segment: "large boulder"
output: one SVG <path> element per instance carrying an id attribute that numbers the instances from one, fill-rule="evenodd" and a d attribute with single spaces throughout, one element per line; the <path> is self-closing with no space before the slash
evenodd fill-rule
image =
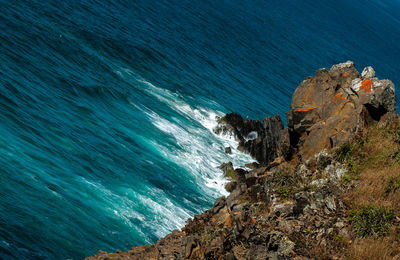
<path id="1" fill-rule="evenodd" d="M 341 145 L 349 140 L 360 128 L 373 121 L 379 121 L 382 117 L 388 113 L 395 112 L 395 91 L 393 83 L 389 80 L 379 80 L 375 76 L 375 72 L 372 67 L 365 68 L 360 76 L 355 67 L 353 62 L 350 61 L 332 66 L 330 70 L 324 69 L 318 70 L 313 77 L 308 77 L 298 86 L 293 95 L 290 110 L 287 114 L 289 132 L 291 145 L 298 148 L 298 153 L 303 159 L 307 159 L 324 149 L 330 149 Z"/>

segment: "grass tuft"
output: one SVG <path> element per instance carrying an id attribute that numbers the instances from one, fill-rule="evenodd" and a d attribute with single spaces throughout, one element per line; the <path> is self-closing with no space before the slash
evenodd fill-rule
<path id="1" fill-rule="evenodd" d="M 394 218 L 393 210 L 379 206 L 367 205 L 358 210 L 354 210 L 350 211 L 350 215 L 349 219 L 352 221 L 354 230 L 362 237 L 371 236 L 375 237 L 385 235 L 388 231 L 391 225 Z"/>

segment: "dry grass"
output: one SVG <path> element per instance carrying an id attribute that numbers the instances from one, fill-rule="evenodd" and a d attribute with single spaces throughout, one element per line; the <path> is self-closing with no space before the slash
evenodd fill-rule
<path id="1" fill-rule="evenodd" d="M 393 245 L 389 239 L 380 239 L 364 238 L 366 239 L 361 239 L 354 242 L 349 249 L 348 254 L 348 259 L 361 260 L 374 260 L 378 259 L 383 260 L 389 260 L 393 259 L 397 252 L 398 254 L 398 248 L 394 248 Z"/>
<path id="2" fill-rule="evenodd" d="M 389 124 L 383 125 L 375 125 L 368 128 L 350 145 L 350 149 L 346 159 L 350 177 L 355 187 L 349 190 L 344 196 L 344 200 L 350 209 L 357 210 L 367 206 L 383 207 L 392 210 L 395 216 L 400 216 L 400 120 L 396 119 Z M 348 259 L 400 259 L 400 227 L 396 224 L 391 226 L 390 232 L 377 237 L 357 238 L 348 248 L 347 254 Z"/>
<path id="3" fill-rule="evenodd" d="M 388 207 L 392 208 L 398 217 L 400 214 L 400 189 L 390 188 L 390 186 L 396 187 L 397 180 L 400 180 L 400 144 L 398 139 L 400 135 L 400 122 L 396 121 L 384 126 L 375 125 L 365 130 L 357 140 L 351 145 L 351 154 L 349 159 L 352 172 L 356 187 L 348 192 L 345 198 L 351 208 L 358 209 L 364 206 L 372 205 Z"/>

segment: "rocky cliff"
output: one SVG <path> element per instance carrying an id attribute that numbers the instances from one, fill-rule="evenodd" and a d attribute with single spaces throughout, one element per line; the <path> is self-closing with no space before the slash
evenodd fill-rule
<path id="1" fill-rule="evenodd" d="M 240 115 L 232 113 L 220 118 L 218 127 L 214 131 L 218 134 L 228 134 L 234 136 L 239 142 L 239 149 L 251 154 L 259 162 L 246 168 L 233 169 L 229 162 L 220 167 L 231 180 L 226 187 L 230 196 L 218 198 L 212 208 L 188 221 L 182 230 L 176 230 L 152 245 L 134 247 L 126 252 L 107 253 L 102 251 L 86 259 L 314 259 L 336 259 L 345 257 L 358 258 L 349 248 L 359 236 L 350 212 L 351 204 L 344 196 L 357 187 L 357 179 L 352 174 L 356 172 L 356 165 L 352 160 L 350 147 L 353 142 L 361 142 L 363 134 L 371 127 L 380 125 L 380 129 L 387 129 L 400 134 L 400 127 L 388 127 L 399 120 L 395 111 L 395 91 L 393 83 L 388 80 L 379 80 L 371 67 L 365 68 L 360 75 L 351 61 L 318 70 L 313 77 L 306 78 L 294 92 L 290 109 L 287 114 L 288 128 L 284 127 L 279 115 L 259 120 L 244 120 Z M 391 217 L 384 216 L 388 228 L 399 224 L 396 211 L 390 211 Z M 400 146 L 393 146 L 394 151 L 399 150 L 392 158 L 400 157 Z M 397 254 L 400 258 L 400 251 L 390 251 L 390 258 Z M 374 232 L 379 235 L 386 232 Z M 400 188 L 400 172 L 398 185 Z"/>

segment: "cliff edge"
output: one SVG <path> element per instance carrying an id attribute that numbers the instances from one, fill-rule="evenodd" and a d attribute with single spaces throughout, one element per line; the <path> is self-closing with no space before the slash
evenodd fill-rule
<path id="1" fill-rule="evenodd" d="M 232 113 L 218 119 L 219 125 L 213 130 L 218 134 L 230 134 L 238 140 L 240 149 L 252 155 L 259 162 L 235 169 L 229 161 L 220 167 L 230 180 L 226 187 L 230 196 L 218 198 L 212 208 L 188 221 L 182 230 L 176 230 L 152 245 L 138 246 L 124 252 L 107 253 L 102 251 L 86 259 L 295 259 L 365 259 L 369 257 L 380 259 L 400 259 L 400 157 L 400 121 L 396 112 L 395 89 L 391 80 L 378 80 L 372 67 L 365 68 L 360 75 L 353 62 L 349 61 L 324 69 L 318 70 L 313 77 L 308 77 L 298 86 L 293 95 L 290 109 L 287 113 L 288 129 L 284 127 L 279 115 L 268 117 L 263 120 L 244 120 L 240 115 Z"/>

